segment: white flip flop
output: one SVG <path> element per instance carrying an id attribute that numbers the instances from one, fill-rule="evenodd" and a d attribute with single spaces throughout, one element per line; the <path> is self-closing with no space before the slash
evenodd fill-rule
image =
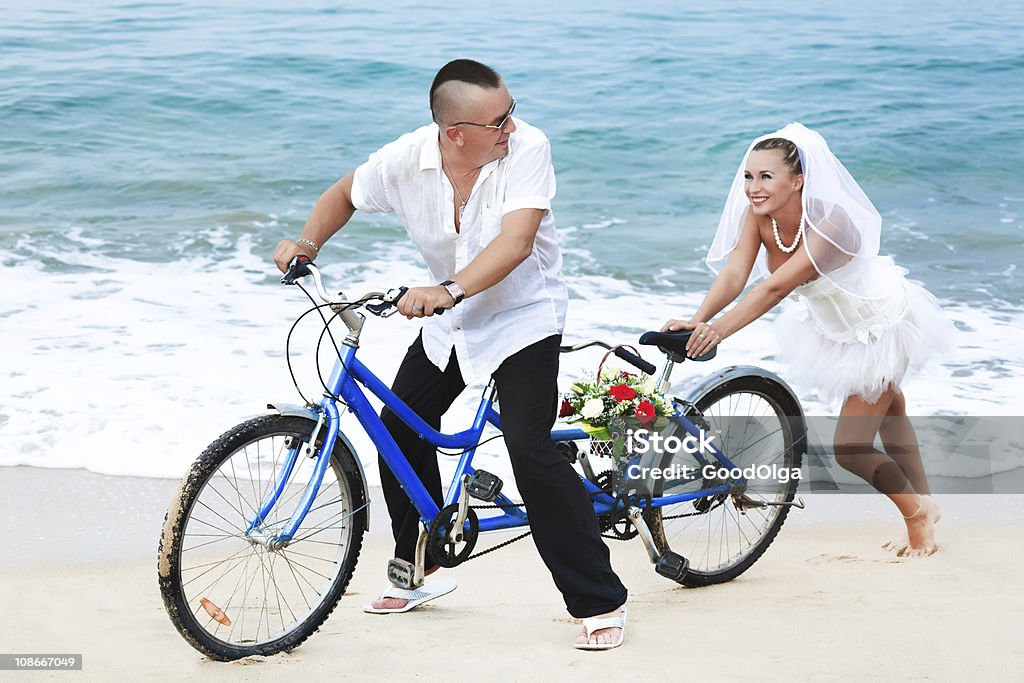
<path id="1" fill-rule="evenodd" d="M 407 599 L 406 605 L 401 608 L 376 608 L 371 605 L 364 606 L 363 611 L 372 614 L 385 614 L 406 612 L 429 601 L 452 592 L 458 586 L 453 577 L 446 577 L 436 581 L 428 582 L 416 589 L 408 590 L 392 586 L 381 595 L 381 599 L 388 598 Z"/>
<path id="2" fill-rule="evenodd" d="M 626 616 L 626 609 L 624 605 L 618 615 L 610 617 L 591 617 L 582 619 L 582 624 L 586 634 L 587 642 L 581 643 L 574 643 L 575 648 L 583 650 L 606 650 L 613 649 L 621 645 L 623 641 Z M 610 643 L 601 644 L 589 642 L 591 636 L 595 631 L 608 628 L 620 628 L 618 639 Z"/>

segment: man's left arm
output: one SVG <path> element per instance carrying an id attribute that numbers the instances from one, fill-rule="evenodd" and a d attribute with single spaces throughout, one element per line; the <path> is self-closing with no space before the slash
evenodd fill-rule
<path id="1" fill-rule="evenodd" d="M 452 278 L 465 290 L 465 296 L 469 297 L 485 290 L 500 282 L 532 253 L 535 240 L 545 209 L 523 208 L 506 213 L 502 218 L 500 233 L 462 270 Z M 411 288 L 399 303 L 399 311 L 408 317 L 419 317 L 432 315 L 436 310 L 453 308 L 455 301 L 445 286 Z"/>

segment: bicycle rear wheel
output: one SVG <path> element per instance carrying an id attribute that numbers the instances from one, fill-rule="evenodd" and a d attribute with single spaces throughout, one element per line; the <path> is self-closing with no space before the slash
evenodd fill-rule
<path id="1" fill-rule="evenodd" d="M 315 423 L 302 417 L 271 415 L 245 421 L 220 437 L 204 451 L 183 480 L 165 518 L 159 553 L 159 582 L 164 604 L 173 623 L 191 646 L 215 660 L 232 660 L 251 655 L 269 655 L 296 647 L 320 627 L 337 604 L 356 566 L 366 525 L 365 487 L 353 455 L 339 438 L 309 512 L 289 544 L 277 549 L 269 541 L 285 527 L 302 497 L 316 460 L 299 454 L 286 486 L 261 525 L 250 531 L 250 523 L 279 482 L 287 453 L 308 442 Z"/>
<path id="2" fill-rule="evenodd" d="M 799 421 L 791 418 L 801 414 L 799 406 L 789 392 L 776 382 L 758 376 L 744 376 L 723 383 L 693 402 L 715 439 L 714 444 L 742 471 L 752 467 L 756 476 L 748 478 L 745 494 L 754 501 L 776 503 L 792 501 L 800 479 L 794 474 L 800 467 L 801 455 L 797 446 Z M 662 551 L 669 547 L 690 561 L 689 571 L 683 581 L 684 586 L 702 586 L 729 581 L 743 573 L 762 555 L 778 534 L 789 511 L 788 505 L 740 509 L 730 494 L 718 494 L 655 509 L 650 525 L 655 539 Z M 724 466 L 715 462 L 708 471 L 694 461 L 694 455 L 679 449 L 676 453 L 665 452 L 660 466 L 663 472 L 677 472 L 697 466 L 699 474 L 696 478 L 660 479 L 654 486 L 654 497 L 704 489 L 732 482 L 734 477 L 721 471 Z M 683 427 L 673 421 L 661 435 L 683 438 L 686 434 Z M 701 427 L 699 416 L 693 421 Z"/>

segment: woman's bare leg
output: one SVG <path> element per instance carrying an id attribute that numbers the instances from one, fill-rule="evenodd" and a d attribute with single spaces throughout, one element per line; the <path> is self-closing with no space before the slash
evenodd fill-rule
<path id="1" fill-rule="evenodd" d="M 874 448 L 874 441 L 891 409 L 906 416 L 902 396 L 891 386 L 875 403 L 870 403 L 858 396 L 850 396 L 842 407 L 834 441 L 837 463 L 860 477 L 889 498 L 902 513 L 907 528 L 908 544 L 899 554 L 906 556 L 917 556 L 930 554 L 935 551 L 934 526 L 939 511 L 929 495 L 920 495 L 900 465 L 893 457 Z M 897 397 L 901 403 L 892 406 Z"/>
<path id="2" fill-rule="evenodd" d="M 905 398 L 902 393 L 896 393 L 880 428 L 879 434 L 886 452 L 899 466 L 915 491 L 923 496 L 930 496 L 930 489 L 920 454 L 919 446 L 914 429 L 907 415 Z M 883 548 L 895 551 L 901 555 L 907 553 L 910 542 L 908 537 L 905 533 L 902 537 L 886 543 Z M 942 513 L 932 498 L 934 522 L 938 522 Z"/>
<path id="3" fill-rule="evenodd" d="M 886 452 L 898 465 L 916 492 L 922 495 L 930 495 L 930 490 L 920 454 L 919 446 L 914 428 L 907 416 L 905 398 L 902 393 L 896 393 L 881 423 L 879 434 Z"/>

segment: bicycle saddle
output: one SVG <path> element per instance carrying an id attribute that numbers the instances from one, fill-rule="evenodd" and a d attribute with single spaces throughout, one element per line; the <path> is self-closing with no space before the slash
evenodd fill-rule
<path id="1" fill-rule="evenodd" d="M 678 362 L 687 359 L 698 361 L 706 361 L 715 357 L 717 353 L 717 346 L 707 353 L 701 356 L 690 358 L 686 355 L 686 345 L 693 331 L 671 332 L 648 331 L 639 338 L 639 344 L 657 346 L 661 351 L 669 356 L 671 361 Z"/>

